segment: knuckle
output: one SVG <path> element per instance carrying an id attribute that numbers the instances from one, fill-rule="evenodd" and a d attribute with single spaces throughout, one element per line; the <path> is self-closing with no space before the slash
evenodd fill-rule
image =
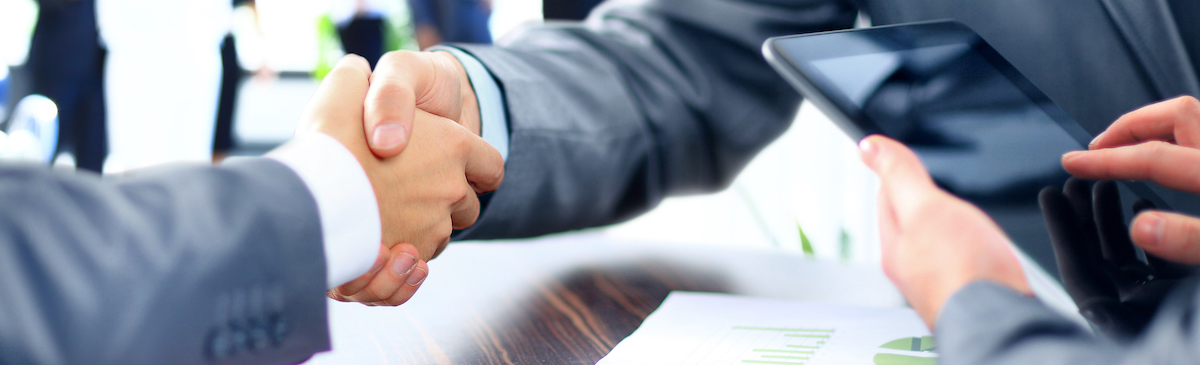
<path id="1" fill-rule="evenodd" d="M 372 84 L 372 92 L 378 94 L 387 95 L 387 98 L 376 98 L 375 101 L 387 105 L 396 105 L 409 103 L 414 99 L 413 90 L 410 86 L 400 82 L 390 82 L 386 81 L 380 82 L 376 82 Z"/>
<path id="2" fill-rule="evenodd" d="M 1195 221 L 1191 219 L 1188 219 L 1181 222 L 1183 233 L 1181 242 L 1178 242 L 1178 248 L 1187 251 L 1194 251 L 1197 242 L 1200 242 L 1200 225 Z"/>
<path id="3" fill-rule="evenodd" d="M 358 298 L 358 301 L 363 302 L 378 302 L 383 300 L 391 296 L 391 293 L 387 291 L 380 287 L 369 287 L 364 290 L 360 291 L 360 298 Z"/>
<path id="4" fill-rule="evenodd" d="M 369 77 L 369 73 L 355 67 L 336 67 L 329 71 L 327 78 L 341 78 L 360 77 L 365 79 Z"/>
<path id="5" fill-rule="evenodd" d="M 410 64 L 416 56 L 416 52 L 405 50 L 398 50 L 396 51 L 391 51 L 384 54 L 380 59 L 379 64 L 381 65 L 398 66 Z"/>
<path id="6" fill-rule="evenodd" d="M 453 222 L 453 228 L 458 229 L 463 229 L 467 228 L 471 226 L 478 220 L 479 215 L 479 211 L 477 208 L 473 208 L 464 214 L 460 215 L 459 219 Z"/>
<path id="7" fill-rule="evenodd" d="M 1146 157 L 1153 157 L 1160 156 L 1166 153 L 1168 149 L 1172 146 L 1170 143 L 1162 141 L 1154 140 L 1156 141 L 1150 141 L 1145 143 L 1144 151 L 1148 156 Z"/>
<path id="8" fill-rule="evenodd" d="M 1180 113 L 1185 117 L 1193 119 L 1200 117 L 1200 100 L 1190 95 L 1185 95 L 1175 99 L 1175 102 L 1178 106 Z"/>
<path id="9" fill-rule="evenodd" d="M 451 236 L 453 231 L 453 225 L 450 220 L 445 220 L 439 226 L 437 232 L 433 238 L 433 242 L 438 242 L 438 245 L 442 245 L 445 242 L 449 242 Z"/>

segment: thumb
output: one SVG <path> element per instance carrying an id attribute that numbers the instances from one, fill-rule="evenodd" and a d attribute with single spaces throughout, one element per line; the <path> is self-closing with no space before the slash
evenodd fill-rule
<path id="1" fill-rule="evenodd" d="M 880 135 L 874 135 L 864 138 L 860 143 L 860 155 L 866 165 L 879 176 L 881 183 L 881 191 L 890 198 L 890 203 L 900 228 L 909 226 L 907 220 L 917 217 L 917 212 L 928 201 L 940 193 L 919 159 L 913 151 L 896 141 Z"/>
<path id="2" fill-rule="evenodd" d="M 397 156 L 406 148 L 412 133 L 416 109 L 457 121 L 461 113 L 460 84 L 456 66 L 446 58 L 426 52 L 397 51 L 385 54 L 379 61 L 371 78 L 371 86 L 366 98 L 365 106 L 364 125 L 372 152 L 378 157 L 385 158 Z"/>
<path id="3" fill-rule="evenodd" d="M 1134 220 L 1132 225 L 1131 234 L 1135 243 L 1148 253 L 1170 261 L 1189 264 L 1200 264 L 1200 219 L 1179 214 L 1159 211 L 1147 211 L 1138 215 Z"/>

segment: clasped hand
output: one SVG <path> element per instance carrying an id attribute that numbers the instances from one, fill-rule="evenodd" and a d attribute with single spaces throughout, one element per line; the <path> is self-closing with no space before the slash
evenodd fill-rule
<path id="1" fill-rule="evenodd" d="M 379 257 L 368 273 L 329 292 L 331 299 L 357 301 L 372 305 L 398 305 L 410 299 L 429 271 L 425 261 L 436 257 L 448 244 L 452 230 L 470 227 L 479 216 L 480 204 L 476 194 L 495 190 L 503 179 L 504 163 L 498 152 L 479 136 L 478 115 L 472 92 L 461 71 L 461 66 L 441 55 L 394 52 L 384 57 L 373 74 L 364 58 L 352 55 L 343 58 L 328 75 L 311 101 L 301 124 L 301 132 L 318 131 L 333 137 L 352 153 L 366 172 L 377 198 L 383 231 Z M 461 102 L 463 84 L 472 95 L 469 102 Z M 465 120 L 470 129 L 458 122 Z"/>

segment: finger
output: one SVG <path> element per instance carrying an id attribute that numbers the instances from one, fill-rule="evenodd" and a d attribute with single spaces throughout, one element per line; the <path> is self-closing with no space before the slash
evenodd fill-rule
<path id="1" fill-rule="evenodd" d="M 465 170 L 467 180 L 476 193 L 483 193 L 496 190 L 500 185 L 504 176 L 504 160 L 496 149 L 487 142 L 478 136 L 470 135 L 467 139 L 470 145 L 470 151 L 467 157 Z M 471 133 L 464 128 L 462 132 Z"/>
<path id="2" fill-rule="evenodd" d="M 371 73 L 369 65 L 365 59 L 356 55 L 346 55 L 337 63 L 321 83 L 317 91 L 311 99 L 297 130 L 297 134 L 319 130 L 341 140 L 337 137 L 353 137 L 359 139 L 363 138 L 360 127 L 356 122 L 362 119 L 363 107 L 363 99 L 367 92 Z"/>
<path id="3" fill-rule="evenodd" d="M 405 279 L 404 285 L 400 286 L 394 294 L 389 298 L 384 301 L 380 304 L 394 306 L 400 305 L 411 299 L 428 275 L 428 267 L 426 261 L 420 261 L 413 271 Z"/>
<path id="4" fill-rule="evenodd" d="M 1136 266 L 1145 266 L 1137 257 L 1137 251 L 1130 238 L 1125 221 L 1119 193 L 1115 182 L 1110 180 L 1105 180 L 1095 183 L 1093 191 L 1093 204 L 1094 222 L 1098 229 L 1103 258 L 1119 267 Z"/>
<path id="5" fill-rule="evenodd" d="M 1101 253 L 1097 228 L 1093 219 L 1092 195 L 1089 181 L 1073 177 L 1067 180 L 1064 185 L 1063 192 L 1065 196 L 1071 204 L 1076 214 L 1076 223 L 1079 229 L 1078 234 L 1080 239 L 1091 247 L 1098 256 Z"/>
<path id="6" fill-rule="evenodd" d="M 881 135 L 874 135 L 864 138 L 860 143 L 860 155 L 865 164 L 880 177 L 881 187 L 888 195 L 898 227 L 906 227 L 911 224 L 910 220 L 916 219 L 919 211 L 924 204 L 941 192 L 935 185 L 918 158 L 912 151 L 900 143 Z"/>
<path id="7" fill-rule="evenodd" d="M 380 250 L 374 264 L 368 272 L 352 280 L 329 291 L 329 297 L 341 301 L 350 301 L 349 297 L 357 293 L 368 284 L 369 284 L 379 270 L 383 268 L 391 256 L 387 247 L 380 244 Z"/>
<path id="8" fill-rule="evenodd" d="M 1175 142 L 1186 147 L 1196 148 L 1200 146 L 1197 142 L 1200 137 L 1200 102 L 1190 96 L 1184 96 L 1147 106 L 1123 115 L 1088 145 L 1090 149 L 1108 148 L 1135 144 L 1147 141 L 1156 141 Z"/>
<path id="9" fill-rule="evenodd" d="M 1102 270 L 1100 257 L 1094 246 L 1085 241 L 1080 233 L 1082 229 L 1079 225 L 1080 220 L 1073 205 L 1063 193 L 1052 187 L 1047 187 L 1040 192 L 1039 201 L 1054 250 L 1064 288 L 1076 303 L 1081 305 L 1097 298 L 1117 298 L 1118 293 L 1114 284 Z"/>
<path id="10" fill-rule="evenodd" d="M 404 51 L 386 53 L 380 60 L 371 78 L 371 86 L 366 98 L 364 125 L 369 136 L 368 140 L 372 150 L 378 157 L 387 158 L 399 155 L 407 145 L 411 135 L 417 109 L 454 120 L 458 120 L 461 109 L 459 80 L 456 67 L 449 60 L 427 53 Z"/>
<path id="11" fill-rule="evenodd" d="M 1157 141 L 1134 145 L 1090 151 L 1078 151 L 1069 153 L 1063 157 L 1062 162 L 1067 171 L 1078 177 L 1089 179 L 1128 180 L 1149 180 L 1172 189 L 1196 193 L 1200 193 L 1200 184 L 1194 183 L 1200 180 L 1200 150 Z"/>
<path id="12" fill-rule="evenodd" d="M 463 198 L 451 206 L 451 220 L 453 229 L 465 229 L 473 225 L 479 216 L 480 208 L 478 197 L 474 192 L 469 185 L 463 185 Z"/>
<path id="13" fill-rule="evenodd" d="M 352 300 L 365 303 L 378 304 L 386 304 L 386 300 L 392 297 L 404 284 L 406 278 L 414 271 L 420 260 L 416 257 L 420 256 L 415 245 L 405 243 L 394 245 L 389 251 L 390 257 L 389 263 L 374 276 L 369 284 L 353 295 L 349 296 Z"/>
<path id="14" fill-rule="evenodd" d="M 1200 264 L 1200 219 L 1179 214 L 1159 211 L 1147 211 L 1138 215 L 1133 222 L 1131 232 L 1134 242 L 1145 251 L 1160 258 L 1175 262 L 1191 264 Z"/>

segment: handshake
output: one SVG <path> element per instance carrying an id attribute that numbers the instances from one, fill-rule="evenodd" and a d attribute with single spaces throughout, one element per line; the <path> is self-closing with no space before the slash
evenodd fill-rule
<path id="1" fill-rule="evenodd" d="M 362 302 L 369 305 L 400 305 L 411 297 L 429 272 L 425 262 L 435 257 L 448 245 L 452 229 L 463 229 L 473 225 L 480 213 L 478 194 L 498 189 L 504 175 L 504 161 L 499 152 L 480 137 L 481 127 L 476 98 L 464 71 L 454 56 L 444 52 L 421 53 L 400 51 L 383 56 L 373 74 L 366 60 L 355 55 L 345 56 L 330 72 L 310 102 L 296 134 L 321 132 L 335 139 L 354 155 L 368 177 L 378 204 L 382 227 L 382 247 L 373 267 L 364 275 L 329 291 L 328 296 L 337 300 Z"/>

